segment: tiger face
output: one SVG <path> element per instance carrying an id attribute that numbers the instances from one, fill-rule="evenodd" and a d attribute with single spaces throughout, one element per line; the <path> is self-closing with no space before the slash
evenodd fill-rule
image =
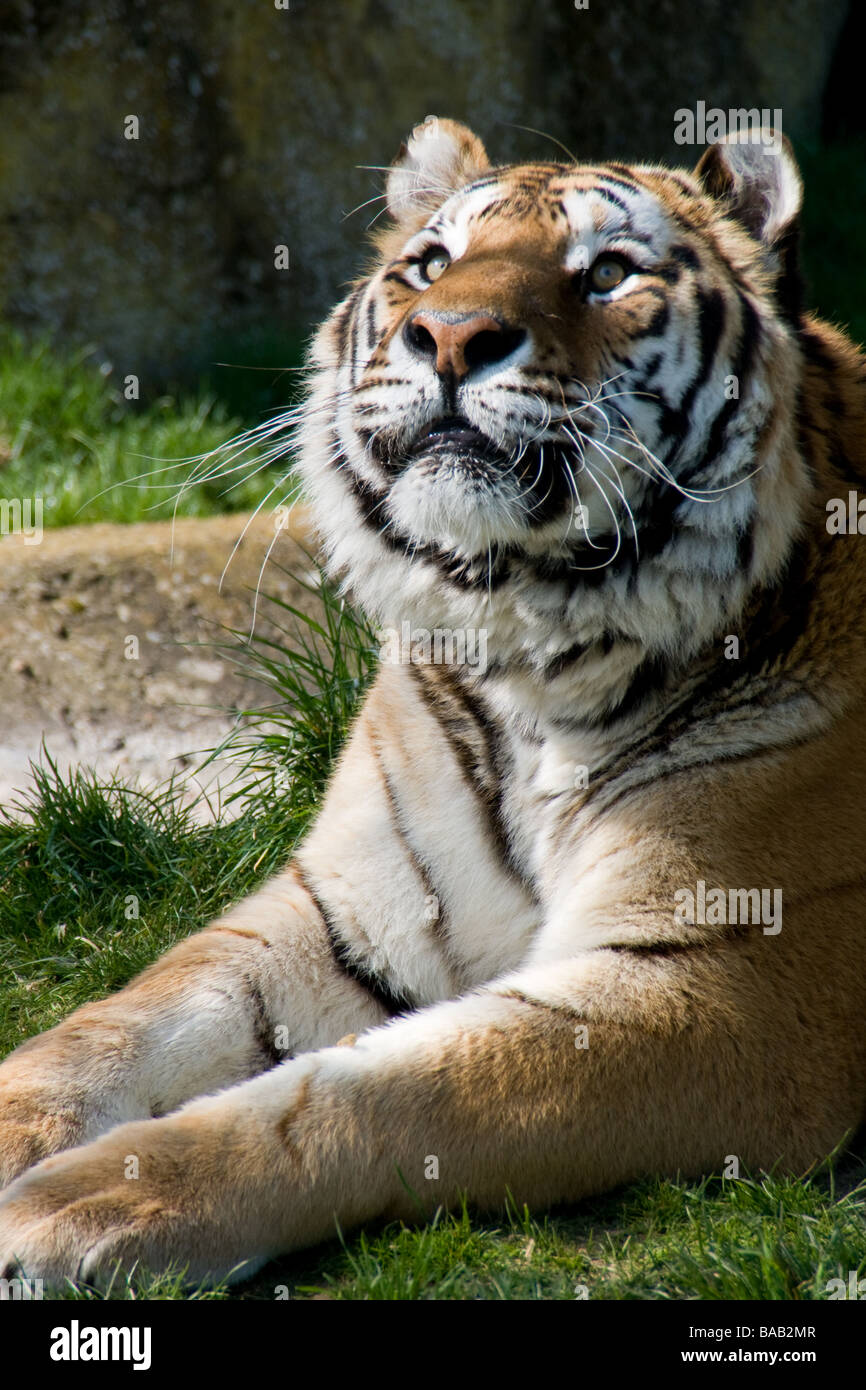
<path id="1" fill-rule="evenodd" d="M 383 620 L 405 617 L 429 625 L 483 622 L 494 640 L 494 671 L 518 671 L 555 692 L 564 674 L 598 684 L 597 658 L 605 656 L 608 675 L 661 655 L 686 657 L 737 615 L 752 592 L 779 571 L 797 528 L 807 479 L 792 434 L 798 379 L 793 235 L 801 183 L 787 147 L 775 155 L 754 144 L 712 146 L 692 174 L 645 166 L 536 164 L 491 168 L 481 142 L 462 126 L 430 117 L 412 136 L 388 176 L 387 201 L 391 224 L 378 240 L 379 261 L 326 322 L 313 350 L 314 384 L 306 418 L 302 466 L 333 570 Z"/>

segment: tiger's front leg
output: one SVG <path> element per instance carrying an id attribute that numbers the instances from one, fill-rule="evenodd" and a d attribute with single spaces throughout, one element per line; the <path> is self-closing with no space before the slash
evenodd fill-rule
<path id="1" fill-rule="evenodd" d="M 696 969 L 688 952 L 667 959 L 607 948 L 514 974 L 459 1000 L 436 1005 L 360 1037 L 355 1045 L 313 1053 L 215 1097 L 196 1101 L 168 1118 L 124 1125 L 86 1147 L 47 1160 L 13 1184 L 0 1201 L 0 1275 L 16 1271 L 51 1282 L 67 1276 L 93 1280 L 118 1260 L 157 1269 L 178 1261 L 195 1278 L 224 1275 L 243 1261 L 242 1277 L 268 1257 L 310 1244 L 371 1218 L 418 1215 L 410 1189 L 431 1205 L 454 1202 L 463 1191 L 479 1206 L 496 1206 L 510 1189 L 517 1200 L 537 1204 L 583 1197 L 648 1173 L 693 1175 L 717 1169 L 732 1152 L 746 1165 L 806 1165 L 826 1153 L 851 1121 L 843 1097 L 803 1125 L 781 998 L 768 1008 L 769 985 L 757 996 L 750 944 L 739 942 L 704 951 Z M 805 1088 L 813 1086 L 807 1049 L 799 1054 Z M 767 1024 L 775 1011 L 783 1026 Z"/>
<path id="2" fill-rule="evenodd" d="M 480 802 L 444 728 L 411 672 L 394 666 L 383 669 L 365 704 L 330 786 L 321 814 L 291 867 L 210 927 L 181 942 L 118 994 L 80 1009 L 54 1029 L 23 1044 L 0 1066 L 0 1187 L 49 1154 L 88 1142 L 118 1124 L 167 1114 L 192 1098 L 238 1084 L 299 1053 L 334 1044 L 405 1009 L 452 997 L 519 961 L 532 930 L 536 913 L 523 888 L 502 866 Z M 509 922 L 509 930 L 474 931 L 484 914 Z M 454 871 L 469 850 L 477 871 L 469 878 Z M 410 836 L 403 822 L 408 816 L 415 822 Z M 415 810 L 423 800 L 426 818 Z"/>
<path id="3" fill-rule="evenodd" d="M 321 918 L 294 868 L 221 921 L 179 944 L 118 994 L 83 1007 L 53 1029 L 24 1043 L 0 1065 L 0 1188 L 46 1155 L 87 1142 L 119 1123 L 169 1113 L 194 1096 L 210 1093 L 251 1077 L 301 1051 L 337 1041 L 342 1035 L 376 1024 L 388 1015 L 380 1002 L 337 965 Z"/>

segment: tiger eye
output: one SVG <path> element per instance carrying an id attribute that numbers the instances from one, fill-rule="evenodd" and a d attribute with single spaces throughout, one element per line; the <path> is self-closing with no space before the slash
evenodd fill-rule
<path id="1" fill-rule="evenodd" d="M 423 264 L 424 277 L 431 283 L 440 277 L 450 264 L 452 260 L 445 249 L 439 248 L 426 259 Z"/>
<path id="2" fill-rule="evenodd" d="M 620 259 L 612 256 L 603 256 L 598 258 L 592 267 L 589 274 L 590 287 L 593 291 L 602 293 L 610 291 L 622 283 L 628 274 L 626 267 Z"/>

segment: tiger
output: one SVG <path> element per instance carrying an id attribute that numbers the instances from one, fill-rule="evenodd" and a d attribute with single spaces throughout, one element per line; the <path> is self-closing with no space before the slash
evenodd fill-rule
<path id="1" fill-rule="evenodd" d="M 189 935 L 125 987 L 19 1046 L 0 1066 L 0 1274 L 97 1282 L 116 1267 L 185 1268 L 190 1279 L 245 1279 L 272 1258 L 372 1222 L 416 1220 L 421 1206 L 495 1211 L 507 1195 L 537 1211 L 656 1176 L 695 1180 L 736 1158 L 744 1171 L 810 1172 L 859 1129 L 866 1100 L 866 825 L 866 584 L 855 498 L 866 481 L 866 365 L 852 340 L 805 309 L 797 258 L 803 181 L 787 139 L 735 137 L 707 146 L 693 171 L 639 163 L 491 163 L 481 139 L 459 122 L 431 116 L 412 131 L 389 171 L 370 264 L 316 334 L 296 440 L 297 465 L 329 577 L 390 639 L 310 829 L 283 871 L 202 931 Z M 483 636 L 443 655 L 435 634 Z"/>

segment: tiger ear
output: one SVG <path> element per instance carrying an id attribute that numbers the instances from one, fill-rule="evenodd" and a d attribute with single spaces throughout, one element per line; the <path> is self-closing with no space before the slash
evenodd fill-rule
<path id="1" fill-rule="evenodd" d="M 428 116 L 424 122 L 414 128 L 408 139 L 401 147 L 389 173 L 386 187 L 388 210 L 398 223 L 415 222 L 422 223 L 458 189 L 470 183 L 491 168 L 483 143 L 466 126 L 451 120 Z"/>
<path id="2" fill-rule="evenodd" d="M 802 203 L 802 182 L 790 143 L 782 133 L 762 128 L 755 143 L 746 130 L 706 148 L 694 171 L 708 195 L 728 203 L 727 211 L 739 220 L 754 237 L 768 246 L 774 246 L 791 229 L 799 214 Z"/>

